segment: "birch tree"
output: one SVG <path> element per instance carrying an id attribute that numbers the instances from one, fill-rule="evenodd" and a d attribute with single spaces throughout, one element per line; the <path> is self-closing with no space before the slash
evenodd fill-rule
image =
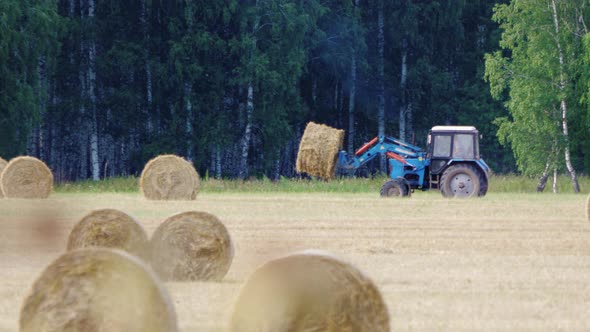
<path id="1" fill-rule="evenodd" d="M 572 143 L 570 128 L 572 124 L 569 120 L 582 110 L 579 103 L 580 98 L 574 84 L 579 76 L 577 65 L 582 40 L 575 37 L 575 31 L 563 27 L 574 27 L 583 16 L 570 1 L 556 0 L 514 0 L 509 4 L 496 6 L 494 19 L 500 23 L 503 33 L 500 45 L 506 52 L 499 51 L 486 56 L 486 78 L 490 83 L 492 94 L 497 98 L 502 98 L 507 93 L 506 105 L 512 117 L 497 120 L 500 126 L 498 134 L 500 139 L 511 144 L 520 170 L 529 175 L 541 175 L 537 190 L 543 190 L 550 171 L 555 175 L 563 163 L 570 176 L 574 192 L 580 192 L 576 171 L 572 161 Z"/>
<path id="2" fill-rule="evenodd" d="M 378 113 L 377 117 L 378 127 L 378 136 L 385 137 L 385 75 L 384 60 L 385 38 L 384 5 L 383 0 L 377 0 L 377 44 L 378 49 L 377 56 L 377 82 L 377 105 Z M 380 171 L 383 173 L 387 173 L 386 160 L 385 154 L 380 156 Z"/>

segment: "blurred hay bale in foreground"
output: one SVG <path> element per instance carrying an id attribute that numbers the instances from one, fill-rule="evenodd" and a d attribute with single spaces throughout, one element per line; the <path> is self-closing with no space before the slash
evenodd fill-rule
<path id="1" fill-rule="evenodd" d="M 127 252 L 143 259 L 147 259 L 149 252 L 149 241 L 146 233 L 140 224 L 130 216 L 121 211 L 113 209 L 103 209 L 93 211 L 82 218 L 74 227 L 70 233 L 67 245 L 67 250 L 72 250 L 89 247 L 103 247 L 123 250 Z"/>
<path id="2" fill-rule="evenodd" d="M 229 233 L 221 221 L 213 215 L 203 212 L 191 211 L 177 214 L 169 218 L 156 229 L 151 239 L 151 262 L 154 269 L 162 279 L 175 281 L 220 280 L 226 275 L 233 259 L 233 247 Z"/>
<path id="3" fill-rule="evenodd" d="M 7 161 L 0 157 L 0 179 L 3 170 L 6 166 L 8 163 Z M 1 183 L 0 186 L 0 199 L 4 197 L 4 196 L 3 192 L 1 188 Z"/>
<path id="4" fill-rule="evenodd" d="M 256 270 L 243 288 L 235 306 L 230 325 L 230 332 L 304 332 L 308 331 L 389 332 L 389 320 L 388 311 L 381 295 L 375 285 L 356 268 L 326 253 L 313 251 L 295 254 L 271 261 Z"/>
<path id="5" fill-rule="evenodd" d="M 50 264 L 35 282 L 31 292 L 25 300 L 20 313 L 20 332 L 89 332 L 112 331 L 137 332 L 177 332 L 176 313 L 167 293 L 159 279 L 138 259 L 122 251 L 102 248 L 71 250 Z"/>

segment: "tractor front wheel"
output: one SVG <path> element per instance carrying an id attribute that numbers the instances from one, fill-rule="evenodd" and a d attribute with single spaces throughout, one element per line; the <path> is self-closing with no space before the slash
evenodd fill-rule
<path id="1" fill-rule="evenodd" d="M 408 197 L 411 193 L 410 188 L 402 181 L 398 179 L 389 180 L 382 185 L 380 192 L 381 197 Z"/>
<path id="2" fill-rule="evenodd" d="M 474 166 L 467 164 L 457 164 L 449 167 L 444 171 L 440 181 L 440 188 L 443 196 L 448 197 L 467 198 L 481 195 L 482 184 L 485 180 L 479 171 Z"/>

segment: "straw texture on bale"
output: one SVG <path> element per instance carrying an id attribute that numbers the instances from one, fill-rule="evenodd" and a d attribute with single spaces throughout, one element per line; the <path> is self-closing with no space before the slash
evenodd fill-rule
<path id="1" fill-rule="evenodd" d="M 122 251 L 103 248 L 89 248 L 69 251 L 50 264 L 35 282 L 30 293 L 21 307 L 20 320 L 20 332 L 92 332 L 113 331 L 136 332 L 177 332 L 176 314 L 166 291 L 157 277 L 138 259 Z"/>
<path id="2" fill-rule="evenodd" d="M 192 164 L 184 159 L 174 155 L 161 155 L 149 161 L 144 168 L 141 175 L 140 184 L 141 190 L 146 198 L 153 200 L 195 200 L 201 186 L 199 176 Z"/>
<path id="3" fill-rule="evenodd" d="M 218 218 L 209 213 L 191 211 L 178 214 L 169 218 L 156 229 L 151 239 L 151 258 L 152 266 L 158 275 L 164 280 L 183 281 L 212 280 L 221 280 L 229 270 L 233 257 L 233 247 L 230 236 L 226 228 Z"/>
<path id="4" fill-rule="evenodd" d="M 79 221 L 74 227 L 70 233 L 68 240 L 67 249 L 72 250 L 89 247 L 102 247 L 120 249 L 132 254 L 143 259 L 147 259 L 149 254 L 149 241 L 145 231 L 139 223 L 131 217 L 123 212 L 113 209 L 94 210 L 88 214 Z"/>
<path id="5" fill-rule="evenodd" d="M 0 179 L 3 170 L 6 166 L 8 163 L 7 161 L 1 158 L 0 159 Z M 1 188 L 1 183 L 0 185 L 0 199 L 4 197 L 3 192 Z"/>
<path id="6" fill-rule="evenodd" d="M 335 332 L 339 331 L 356 332 L 390 332 L 388 311 L 379 291 L 374 284 L 357 269 L 328 254 L 320 252 L 303 252 L 268 262 L 253 273 L 243 288 L 235 305 L 230 324 L 230 332 L 297 332 L 318 331 Z"/>
<path id="7" fill-rule="evenodd" d="M 338 152 L 341 150 L 345 134 L 343 130 L 335 129 L 325 125 L 309 122 L 307 125 L 301 140 L 296 163 L 296 170 L 300 173 L 304 172 L 312 176 L 316 176 L 326 179 L 332 179 L 335 175 Z"/>
<path id="8" fill-rule="evenodd" d="M 586 216 L 588 221 L 590 221 L 590 197 L 589 195 L 587 200 L 586 207 Z"/>
<path id="9" fill-rule="evenodd" d="M 11 160 L 4 169 L 0 177 L 0 186 L 5 197 L 10 198 L 28 198 L 32 199 L 39 198 L 47 198 L 51 193 L 53 189 L 53 175 L 50 169 L 39 159 L 32 157 L 19 157 Z"/>

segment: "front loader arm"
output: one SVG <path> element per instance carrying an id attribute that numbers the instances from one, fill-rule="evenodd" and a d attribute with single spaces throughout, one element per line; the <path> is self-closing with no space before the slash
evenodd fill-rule
<path id="1" fill-rule="evenodd" d="M 341 151 L 338 157 L 338 168 L 347 173 L 352 173 L 362 166 L 370 161 L 379 155 L 385 155 L 389 158 L 394 159 L 405 165 L 410 165 L 406 160 L 406 158 L 417 158 L 423 155 L 422 149 L 399 140 L 389 137 L 381 136 L 375 138 L 361 147 L 351 156 L 344 151 Z"/>

